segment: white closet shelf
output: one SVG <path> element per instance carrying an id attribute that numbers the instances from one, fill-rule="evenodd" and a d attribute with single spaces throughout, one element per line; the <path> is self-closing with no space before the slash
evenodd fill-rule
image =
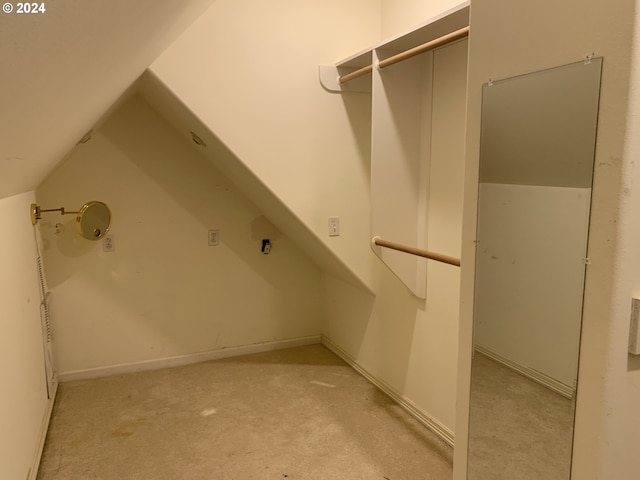
<path id="1" fill-rule="evenodd" d="M 470 2 L 466 1 L 428 20 L 411 31 L 404 33 L 353 55 L 333 65 L 319 65 L 320 84 L 327 90 L 331 92 L 371 92 L 371 77 L 366 75 L 345 83 L 340 82 L 340 77 L 364 67 L 371 67 L 373 62 L 373 52 L 377 51 L 379 56 L 387 57 L 413 48 L 468 26 Z"/>

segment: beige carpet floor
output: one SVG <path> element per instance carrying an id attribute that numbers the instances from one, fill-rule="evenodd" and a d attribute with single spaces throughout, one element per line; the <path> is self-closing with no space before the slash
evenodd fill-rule
<path id="1" fill-rule="evenodd" d="M 314 345 L 196 364 L 183 367 L 60 384 L 38 476 L 40 480 L 136 479 L 307 480 L 349 479 L 386 480 L 447 480 L 452 476 L 452 449 L 322 345 Z"/>
<path id="2" fill-rule="evenodd" d="M 473 359 L 469 435 L 468 480 L 569 480 L 573 429 L 573 402 L 541 385 L 532 381 L 497 362 L 476 352 Z"/>

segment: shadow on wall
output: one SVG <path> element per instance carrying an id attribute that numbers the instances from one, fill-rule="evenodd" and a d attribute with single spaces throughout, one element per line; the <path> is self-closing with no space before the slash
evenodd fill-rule
<path id="1" fill-rule="evenodd" d="M 421 350 L 427 348 L 427 344 L 421 344 L 422 329 L 430 328 L 425 318 L 426 302 L 414 296 L 383 263 L 379 263 L 376 268 L 376 288 L 379 295 L 374 295 L 334 277 L 324 276 L 323 282 L 324 320 L 323 333 L 327 339 L 360 366 L 398 392 L 405 392 L 405 386 L 409 382 L 410 368 L 416 349 Z"/>
<path id="2" fill-rule="evenodd" d="M 363 169 L 367 174 L 367 178 L 370 178 L 371 165 L 370 161 L 371 157 L 371 129 L 372 117 L 371 94 L 355 93 L 341 93 L 341 98 L 348 117 L 352 133 L 357 143 L 358 150 Z"/>
<path id="3" fill-rule="evenodd" d="M 80 236 L 76 227 L 74 217 L 63 217 L 59 219 L 41 219 L 39 222 L 39 228 L 48 232 L 54 231 L 55 235 L 53 239 L 56 248 L 66 257 L 73 258 L 82 256 L 90 252 L 95 246 L 94 242 L 86 240 Z M 47 249 L 52 247 L 49 235 L 43 237 L 43 248 Z M 51 284 L 53 285 L 59 282 L 54 280 Z"/>
<path id="4" fill-rule="evenodd" d="M 184 140 L 179 138 L 180 145 L 172 145 L 158 137 L 153 124 L 162 124 L 162 128 L 171 128 L 141 97 L 134 97 L 127 109 L 127 122 L 146 127 L 133 129 L 124 127 L 117 117 L 105 123 L 100 132 L 114 145 L 160 189 L 179 205 L 180 214 L 192 216 L 205 230 L 220 228 L 220 243 L 231 250 L 269 283 L 281 283 L 287 279 L 278 275 L 278 269 L 261 257 L 261 233 L 276 236 L 273 252 L 276 257 L 280 248 L 294 248 L 286 237 L 280 237 L 280 233 L 262 214 L 255 205 L 240 192 L 235 187 L 213 164 L 195 149 L 192 155 L 184 155 Z M 148 225 L 153 217 L 158 229 L 171 228 L 172 220 L 169 213 L 158 212 L 156 207 L 150 199 L 141 198 L 139 204 L 126 207 L 137 209 L 138 222 Z M 159 146 L 165 151 L 165 155 L 157 156 Z M 204 235 L 201 240 L 206 242 Z M 247 217 L 253 218 L 248 222 Z"/>
<path id="5" fill-rule="evenodd" d="M 627 369 L 629 372 L 634 371 L 639 371 L 640 369 L 640 356 L 634 355 L 629 354 L 628 359 L 628 364 Z"/>

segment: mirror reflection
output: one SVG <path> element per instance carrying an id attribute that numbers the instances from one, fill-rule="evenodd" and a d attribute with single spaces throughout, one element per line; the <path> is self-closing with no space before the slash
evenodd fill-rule
<path id="1" fill-rule="evenodd" d="M 474 304 L 474 352 L 472 364 L 468 480 L 569 480 L 570 472 L 580 332 L 600 79 L 602 59 L 596 58 L 552 69 L 490 83 L 483 87 L 475 299 Z"/>

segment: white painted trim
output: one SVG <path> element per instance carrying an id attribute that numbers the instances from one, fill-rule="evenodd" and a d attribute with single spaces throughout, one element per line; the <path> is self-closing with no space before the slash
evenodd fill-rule
<path id="1" fill-rule="evenodd" d="M 488 349 L 480 345 L 476 344 L 473 349 L 479 353 L 484 355 L 514 371 L 568 399 L 574 398 L 575 392 L 575 388 L 567 385 L 541 372 L 519 364 Z"/>
<path id="2" fill-rule="evenodd" d="M 61 383 L 79 380 L 84 380 L 121 374 L 175 367 L 207 361 L 250 354 L 321 343 L 321 335 L 304 337 L 225 348 L 170 357 L 135 362 L 60 373 L 58 378 Z"/>
<path id="3" fill-rule="evenodd" d="M 454 447 L 454 432 L 432 417 L 409 399 L 383 380 L 365 369 L 349 354 L 324 335 L 322 337 L 322 344 L 342 359 L 354 369 L 393 400 L 450 446 Z"/>
<path id="4" fill-rule="evenodd" d="M 36 480 L 42 455 L 44 448 L 50 422 L 57 392 L 58 382 L 54 380 L 52 384 L 52 395 L 48 400 L 40 429 L 40 433 L 38 442 L 30 470 L 28 475 L 27 480 Z"/>

